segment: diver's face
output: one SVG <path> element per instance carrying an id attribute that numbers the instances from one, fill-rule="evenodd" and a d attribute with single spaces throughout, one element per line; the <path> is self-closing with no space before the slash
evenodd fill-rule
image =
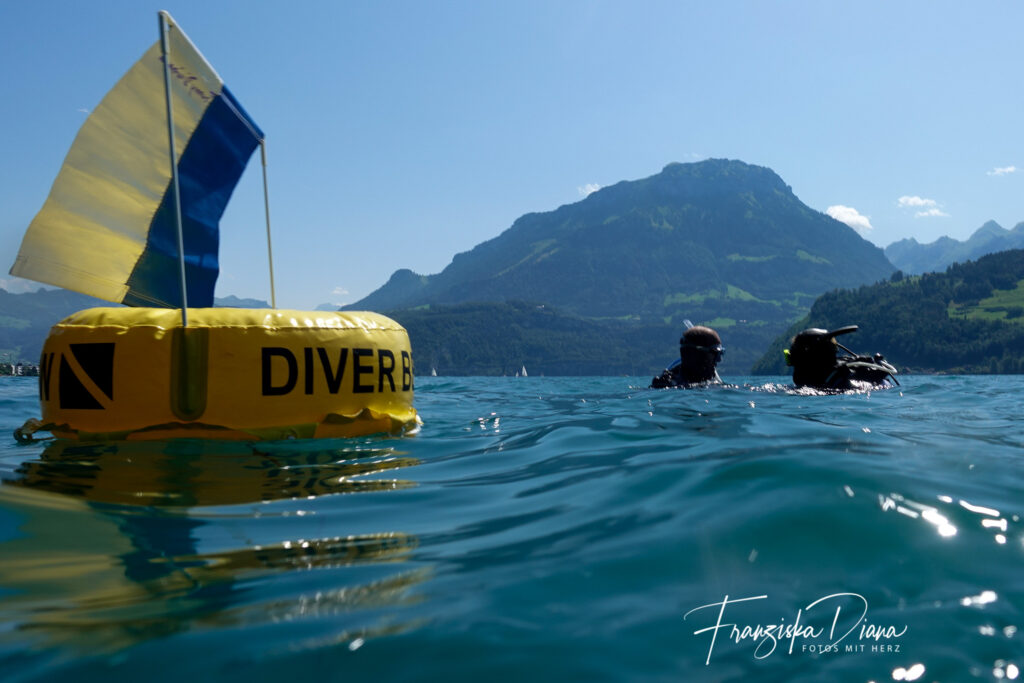
<path id="1" fill-rule="evenodd" d="M 721 356 L 721 351 L 705 348 L 688 346 L 682 348 L 680 354 L 682 367 L 687 380 L 693 382 L 706 381 L 714 378 L 716 365 Z"/>

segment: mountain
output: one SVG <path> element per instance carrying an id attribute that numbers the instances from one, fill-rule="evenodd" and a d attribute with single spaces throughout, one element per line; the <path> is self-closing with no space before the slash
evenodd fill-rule
<path id="1" fill-rule="evenodd" d="M 52 326 L 60 320 L 77 311 L 93 307 L 119 305 L 106 301 L 63 289 L 42 289 L 28 293 L 14 294 L 0 288 L 0 361 L 6 360 L 36 363 L 40 357 L 42 345 Z M 231 295 L 215 299 L 215 306 L 222 307 L 268 308 L 268 303 L 254 299 L 241 299 Z"/>
<path id="2" fill-rule="evenodd" d="M 1015 374 L 1024 372 L 1024 250 L 1016 249 L 987 255 L 975 261 L 952 264 L 945 272 L 906 277 L 896 273 L 889 282 L 847 290 L 838 290 L 825 294 L 814 303 L 808 316 L 799 321 L 777 339 L 753 369 L 754 374 L 782 374 L 786 372 L 782 352 L 796 332 L 811 327 L 831 329 L 850 324 L 860 325 L 860 331 L 841 340 L 844 344 L 860 352 L 881 353 L 901 371 L 960 374 L 989 373 Z"/>
<path id="3" fill-rule="evenodd" d="M 921 244 L 912 238 L 901 240 L 891 244 L 885 248 L 885 254 L 896 267 L 908 274 L 917 274 L 944 270 L 949 264 L 977 259 L 987 254 L 1013 249 L 1024 248 L 1024 222 L 1018 224 L 1011 230 L 1006 230 L 994 221 L 988 221 L 974 232 L 968 240 L 962 242 L 945 236 L 927 244 Z"/>
<path id="4" fill-rule="evenodd" d="M 881 251 L 847 226 L 804 205 L 772 170 L 735 161 L 710 160 L 691 164 L 668 164 L 661 173 L 642 180 L 621 182 L 551 212 L 526 214 L 500 235 L 456 256 L 439 275 L 421 276 L 407 270 L 398 270 L 384 286 L 348 308 L 386 310 L 424 305 L 517 299 L 544 302 L 583 316 L 655 319 L 677 316 L 695 317 L 782 318 L 804 311 L 816 295 L 835 287 L 853 286 L 887 277 L 894 269 Z"/>
<path id="5" fill-rule="evenodd" d="M 553 211 L 525 214 L 500 235 L 456 256 L 440 274 L 422 276 L 407 269 L 396 271 L 384 286 L 347 308 L 393 311 L 476 302 L 530 301 L 552 306 L 563 313 L 592 319 L 624 320 L 672 326 L 677 340 L 684 319 L 715 326 L 725 338 L 744 338 L 744 346 L 730 345 L 731 359 L 747 358 L 751 364 L 777 334 L 805 313 L 817 295 L 834 288 L 855 286 L 888 277 L 894 269 L 881 251 L 844 224 L 803 204 L 773 170 L 731 160 L 709 160 L 690 164 L 671 163 L 654 176 L 634 181 L 623 181 Z"/>
<path id="6" fill-rule="evenodd" d="M 213 306 L 221 308 L 270 308 L 269 304 L 265 301 L 251 298 L 240 298 L 234 295 L 229 295 L 225 297 L 215 297 Z"/>
<path id="7" fill-rule="evenodd" d="M 112 304 L 89 296 L 61 289 L 41 289 L 33 293 L 13 294 L 0 288 L 0 356 L 9 357 L 12 362 L 38 363 L 43 342 L 54 324 L 61 319 L 81 309 Z"/>

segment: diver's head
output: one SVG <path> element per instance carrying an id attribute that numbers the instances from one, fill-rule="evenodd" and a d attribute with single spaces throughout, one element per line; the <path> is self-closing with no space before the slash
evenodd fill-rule
<path id="1" fill-rule="evenodd" d="M 701 326 L 695 326 L 686 330 L 680 340 L 680 348 L 681 370 L 685 382 L 695 383 L 709 381 L 716 377 L 716 364 L 721 361 L 724 352 L 719 334 L 709 327 Z"/>
<path id="2" fill-rule="evenodd" d="M 856 331 L 858 327 L 854 325 L 830 331 L 819 328 L 805 329 L 794 337 L 786 354 L 787 363 L 792 366 L 794 383 L 798 386 L 806 386 L 823 387 L 827 385 L 827 380 L 836 367 L 838 345 L 835 336 Z"/>

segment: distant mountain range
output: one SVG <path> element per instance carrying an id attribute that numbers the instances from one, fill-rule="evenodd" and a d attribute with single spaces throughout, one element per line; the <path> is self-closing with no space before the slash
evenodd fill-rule
<path id="1" fill-rule="evenodd" d="M 965 242 L 945 236 L 931 243 L 921 244 L 913 238 L 896 241 L 885 248 L 885 254 L 893 265 L 907 274 L 918 274 L 945 270 L 949 265 L 977 259 L 984 255 L 1010 249 L 1024 248 L 1024 222 L 1018 224 L 1011 230 L 1006 230 L 994 221 L 988 221 L 974 232 Z"/>
<path id="2" fill-rule="evenodd" d="M 117 305 L 100 299 L 62 289 L 41 289 L 30 293 L 14 294 L 0 288 L 0 360 L 8 359 L 14 362 L 38 363 L 44 341 L 51 327 L 60 320 L 77 311 L 92 307 Z M 255 299 L 243 299 L 233 296 L 215 299 L 215 305 L 219 307 L 268 308 L 267 302 Z"/>
<path id="3" fill-rule="evenodd" d="M 798 321 L 777 339 L 752 369 L 755 374 L 782 374 L 786 372 L 782 352 L 796 333 L 809 327 L 832 329 L 851 324 L 860 325 L 858 333 L 842 337 L 842 343 L 861 353 L 882 353 L 902 371 L 959 374 L 1018 374 L 1024 372 L 1024 249 L 989 254 L 975 261 L 954 264 L 942 272 L 904 277 L 896 273 L 889 282 L 827 293 L 816 301 L 808 316 Z"/>
<path id="4" fill-rule="evenodd" d="M 229 295 L 225 297 L 215 297 L 214 302 L 214 307 L 227 308 L 270 308 L 269 302 L 262 300 L 251 298 L 240 298 L 234 295 Z"/>
<path id="5" fill-rule="evenodd" d="M 566 314 L 593 320 L 614 320 L 671 326 L 677 340 L 685 319 L 713 325 L 727 338 L 744 339 L 741 346 L 733 344 L 727 358 L 745 372 L 770 340 L 807 311 L 817 295 L 837 287 L 851 287 L 887 278 L 895 269 L 879 248 L 866 241 L 848 226 L 804 205 L 773 170 L 731 160 L 709 160 L 690 164 L 671 163 L 654 176 L 634 181 L 623 181 L 550 212 L 525 214 L 498 236 L 460 254 L 440 273 L 430 276 L 399 269 L 382 288 L 346 308 L 396 312 L 400 311 L 478 302 L 524 301 L 547 305 Z M 670 346 L 664 350 L 668 360 L 677 350 Z"/>

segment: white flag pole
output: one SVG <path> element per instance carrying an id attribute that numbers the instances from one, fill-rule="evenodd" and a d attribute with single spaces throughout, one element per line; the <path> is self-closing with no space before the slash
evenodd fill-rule
<path id="1" fill-rule="evenodd" d="M 182 325 L 187 328 L 187 293 L 185 260 L 178 171 L 175 151 L 176 149 L 174 131 L 169 59 L 169 50 L 167 34 L 168 15 L 163 10 L 158 13 L 159 20 L 161 48 L 164 76 L 170 159 L 171 167 L 175 217 L 176 221 L 180 271 Z"/>
<path id="2" fill-rule="evenodd" d="M 266 224 L 269 268 L 271 297 L 271 307 L 276 309 L 276 301 L 271 240 L 271 230 L 267 173 L 266 147 L 265 139 L 259 139 L 261 154 Z"/>

